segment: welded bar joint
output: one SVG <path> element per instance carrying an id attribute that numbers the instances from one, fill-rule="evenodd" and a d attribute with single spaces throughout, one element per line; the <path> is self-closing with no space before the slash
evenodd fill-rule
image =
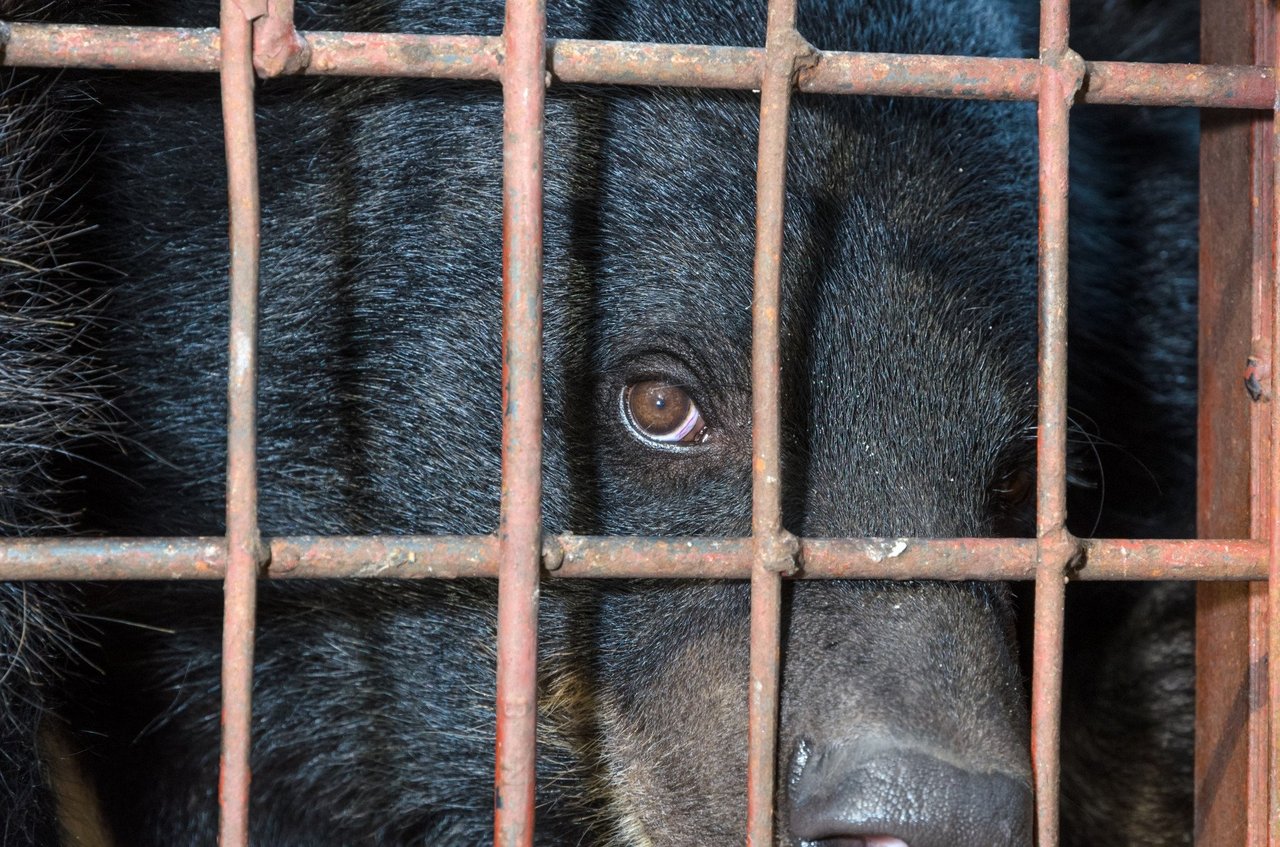
<path id="1" fill-rule="evenodd" d="M 254 67 L 259 76 L 263 78 L 297 74 L 305 70 L 310 61 L 311 49 L 304 36 L 296 30 L 294 22 L 294 0 L 265 0 L 265 13 L 254 21 L 254 38 L 253 45 Z"/>

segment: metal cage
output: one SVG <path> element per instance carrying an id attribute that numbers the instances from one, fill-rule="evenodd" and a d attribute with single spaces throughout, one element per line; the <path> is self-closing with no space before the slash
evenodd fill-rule
<path id="1" fill-rule="evenodd" d="M 1064 582 L 1069 578 L 1199 580 L 1195 841 L 1204 845 L 1280 843 L 1280 748 L 1271 741 L 1280 695 L 1280 664 L 1266 662 L 1280 647 L 1280 415 L 1272 415 L 1280 334 L 1277 277 L 1280 157 L 1280 80 L 1275 71 L 1280 11 L 1262 0 L 1204 0 L 1201 66 L 1085 61 L 1069 48 L 1068 0 L 1042 0 L 1038 60 L 824 52 L 813 49 L 795 28 L 795 0 L 770 0 L 764 49 L 546 39 L 544 0 L 508 0 L 505 32 L 501 38 L 294 31 L 291 0 L 223 0 L 219 29 L 193 29 L 0 23 L 6 66 L 143 69 L 221 73 L 232 216 L 227 538 L 5 540 L 0 545 L 0 579 L 225 579 L 220 844 L 231 847 L 248 844 L 249 726 L 256 579 L 260 578 L 496 576 L 499 581 L 496 844 L 531 845 L 534 821 L 537 588 L 542 577 L 731 577 L 751 579 L 751 699 L 749 711 L 748 844 L 772 845 L 782 578 L 1036 579 L 1031 727 L 1039 845 L 1057 845 Z M 1037 101 L 1040 185 L 1039 421 L 1035 539 L 795 539 L 780 520 L 778 319 L 785 153 L 790 96 L 795 92 Z M 497 81 L 504 90 L 504 302 L 502 491 L 500 528 L 494 537 L 260 538 L 256 518 L 255 403 L 259 218 L 253 105 L 256 74 L 429 77 Z M 761 99 L 753 335 L 753 516 L 751 537 L 727 539 L 541 537 L 541 170 L 544 90 L 558 82 L 758 89 Z M 1067 198 L 1068 114 L 1077 102 L 1207 108 L 1202 120 L 1199 534 L 1211 541 L 1082 540 L 1065 529 Z M 1263 388 L 1261 402 L 1243 390 L 1246 366 Z"/>

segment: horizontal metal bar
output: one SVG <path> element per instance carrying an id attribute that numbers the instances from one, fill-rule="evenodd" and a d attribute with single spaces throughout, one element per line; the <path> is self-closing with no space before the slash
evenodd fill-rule
<path id="1" fill-rule="evenodd" d="M 416 536 L 320 537 L 300 536 L 263 540 L 269 556 L 261 571 L 265 578 L 433 578 L 496 577 L 499 545 L 494 537 Z M 801 539 L 797 579 L 855 578 L 1024 580 L 1035 577 L 1036 547 L 1033 539 Z M 223 538 L 6 539 L 0 546 L 0 580 L 222 579 L 225 568 L 225 544 Z M 708 538 L 668 539 L 593 537 L 565 535 L 546 539 L 543 552 L 544 569 L 549 576 L 563 578 L 749 578 L 753 553 L 752 539 Z M 1247 540 L 1101 540 L 1081 540 L 1082 564 L 1071 578 L 1082 580 L 1259 580 L 1267 575 L 1267 543 Z"/>
<path id="2" fill-rule="evenodd" d="M 817 52 L 814 65 L 798 75 L 797 87 L 801 92 L 1032 101 L 1038 97 L 1039 62 L 1029 59 L 830 52 Z M 219 64 L 218 30 L 15 23 L 0 25 L 5 47 L 1 64 L 11 66 L 216 72 Z M 755 48 L 547 39 L 548 65 L 556 82 L 755 90 L 761 87 L 765 51 Z M 310 61 L 300 72 L 310 75 L 426 77 L 499 81 L 503 46 L 499 37 L 312 32 L 303 34 L 311 49 Z M 1075 102 L 1122 105 L 1153 105 L 1271 110 L 1274 102 L 1273 70 L 1265 67 L 1085 62 L 1085 81 Z"/>
<path id="3" fill-rule="evenodd" d="M 218 72 L 220 65 L 221 42 L 218 28 L 201 29 L 18 23 L 0 23 L 0 38 L 3 42 L 3 64 L 8 66 L 196 72 Z"/>

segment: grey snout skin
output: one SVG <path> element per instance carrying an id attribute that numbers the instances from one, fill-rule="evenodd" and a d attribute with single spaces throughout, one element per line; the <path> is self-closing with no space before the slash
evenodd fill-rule
<path id="1" fill-rule="evenodd" d="M 972 768 L 941 751 L 879 739 L 860 739 L 828 745 L 815 750 L 803 741 L 797 747 L 788 788 L 791 835 L 805 847 L 1032 847 L 1033 796 L 1026 780 L 1003 772 Z"/>

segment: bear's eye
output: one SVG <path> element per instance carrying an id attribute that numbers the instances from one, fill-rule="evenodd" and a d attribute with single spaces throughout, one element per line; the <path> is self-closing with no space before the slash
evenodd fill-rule
<path id="1" fill-rule="evenodd" d="M 1036 470 L 1033 464 L 1011 468 L 1004 473 L 992 490 L 1005 510 L 1015 511 L 1029 505 L 1034 497 L 1036 488 Z"/>
<path id="2" fill-rule="evenodd" d="M 663 445 L 684 446 L 702 443 L 707 435 L 707 427 L 697 406 L 683 388 L 660 380 L 645 380 L 629 384 L 622 392 L 621 403 L 624 418 L 632 432 L 642 440 Z"/>

